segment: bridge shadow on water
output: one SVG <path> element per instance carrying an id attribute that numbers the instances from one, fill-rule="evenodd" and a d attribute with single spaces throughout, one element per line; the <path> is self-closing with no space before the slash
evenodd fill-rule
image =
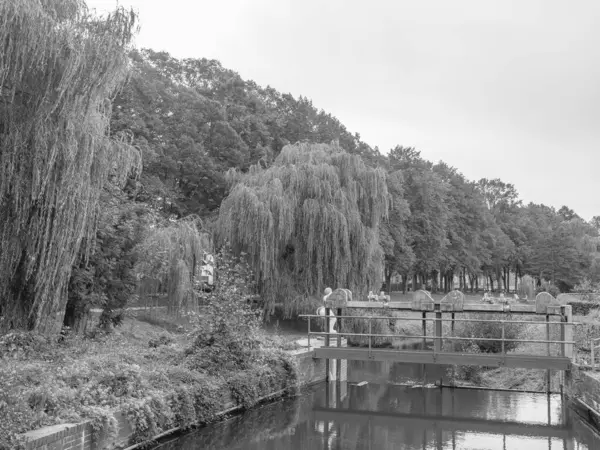
<path id="1" fill-rule="evenodd" d="M 221 449 L 276 450 L 281 449 L 350 450 L 387 450 L 391 449 L 414 450 L 428 449 L 441 450 L 503 450 L 507 449 L 544 450 L 600 450 L 600 437 L 590 430 L 563 401 L 559 395 L 467 389 L 440 388 L 432 385 L 431 381 L 438 379 L 444 369 L 439 366 L 425 367 L 413 364 L 365 362 L 351 362 L 349 369 L 350 383 L 324 383 L 310 388 L 297 397 L 289 398 L 245 412 L 226 421 L 209 426 L 162 444 L 161 450 Z M 367 380 L 367 384 L 359 386 L 355 382 Z"/>

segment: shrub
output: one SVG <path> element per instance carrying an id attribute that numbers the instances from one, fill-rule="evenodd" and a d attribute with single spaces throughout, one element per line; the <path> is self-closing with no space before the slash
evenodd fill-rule
<path id="1" fill-rule="evenodd" d="M 343 319 L 342 326 L 342 331 L 346 333 L 369 334 L 369 329 L 372 334 L 392 334 L 392 330 L 389 325 L 393 326 L 393 315 L 389 312 L 379 311 L 376 316 L 389 316 L 391 320 L 374 319 L 370 321 L 372 325 L 369 325 L 369 320 L 363 319 Z M 348 343 L 351 345 L 364 346 L 368 346 L 370 338 L 361 336 L 348 336 Z M 391 338 L 383 338 L 377 337 L 372 339 L 371 345 L 376 347 L 385 345 L 391 343 Z M 359 316 L 368 316 L 372 313 L 362 310 L 349 310 L 346 315 Z"/>
<path id="2" fill-rule="evenodd" d="M 498 353 L 502 351 L 502 345 L 501 341 L 482 341 L 474 338 L 479 338 L 493 339 L 502 337 L 502 327 L 501 320 L 511 320 L 512 315 L 494 315 L 472 314 L 465 317 L 469 319 L 492 320 L 496 320 L 499 322 L 458 322 L 455 331 L 456 336 L 472 338 L 475 339 L 467 341 L 458 341 L 461 351 L 466 351 L 473 348 L 473 346 L 477 346 L 482 353 Z M 507 323 L 504 325 L 505 335 L 505 339 L 518 340 L 523 332 L 525 324 L 517 323 Z M 505 351 L 510 351 L 515 349 L 519 346 L 519 341 L 509 341 L 505 343 Z"/>
<path id="3" fill-rule="evenodd" d="M 541 285 L 541 286 L 536 289 L 536 293 L 544 292 L 548 292 L 550 294 L 555 298 L 561 293 L 559 288 L 551 282 L 549 281 L 544 281 Z"/>
<path id="4" fill-rule="evenodd" d="M 259 357 L 261 349 L 261 339 L 264 335 L 260 321 L 259 314 L 252 306 L 252 275 L 248 265 L 243 258 L 236 258 L 225 248 L 218 254 L 216 271 L 219 276 L 214 290 L 209 293 L 204 293 L 205 315 L 196 321 L 192 345 L 188 350 L 188 367 L 208 373 L 216 373 L 224 371 L 248 370 Z"/>

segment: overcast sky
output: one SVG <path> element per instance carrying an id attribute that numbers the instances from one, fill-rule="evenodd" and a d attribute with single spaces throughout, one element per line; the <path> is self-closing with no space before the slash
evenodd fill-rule
<path id="1" fill-rule="evenodd" d="M 469 179 L 498 178 L 515 185 L 523 201 L 541 203 L 558 208 L 565 203 L 586 220 L 600 213 L 600 49 L 600 0 L 513 0 L 220 0 L 119 0 L 121 5 L 134 7 L 140 14 L 141 29 L 136 45 L 170 52 L 173 56 L 218 59 L 226 67 L 259 84 L 312 99 L 315 106 L 335 115 L 351 132 L 359 132 L 364 141 L 386 153 L 397 144 L 416 147 L 426 159 L 436 162 L 440 159 L 462 171 Z M 102 11 L 117 4 L 115 0 L 88 0 L 88 5 Z"/>

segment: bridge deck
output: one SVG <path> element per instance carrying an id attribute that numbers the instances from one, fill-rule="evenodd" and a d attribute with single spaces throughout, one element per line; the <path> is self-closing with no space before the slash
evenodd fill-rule
<path id="1" fill-rule="evenodd" d="M 313 412 L 315 420 L 326 421 L 333 421 L 346 424 L 391 427 L 404 426 L 408 428 L 412 427 L 419 429 L 423 427 L 424 420 L 429 422 L 427 426 L 433 429 L 441 429 L 447 431 L 473 431 L 490 434 L 547 437 L 553 437 L 565 439 L 571 438 L 569 429 L 563 424 L 559 425 L 526 424 L 515 422 L 496 421 L 478 418 L 469 418 L 408 413 L 388 412 L 362 411 L 317 407 Z"/>
<path id="2" fill-rule="evenodd" d="M 489 367 L 507 367 L 541 369 L 570 370 L 572 360 L 568 357 L 556 356 L 513 354 L 478 354 L 451 352 L 444 352 L 395 350 L 341 347 L 322 347 L 314 349 L 314 357 L 326 359 L 365 360 L 448 365 L 477 365 Z"/>

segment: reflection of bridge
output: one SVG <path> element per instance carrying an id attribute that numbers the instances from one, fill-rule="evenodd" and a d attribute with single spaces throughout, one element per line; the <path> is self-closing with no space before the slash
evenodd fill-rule
<path id="1" fill-rule="evenodd" d="M 343 290 L 337 290 L 327 299 L 323 316 L 305 315 L 309 320 L 308 339 L 315 335 L 325 336 L 324 346 L 314 349 L 314 357 L 328 360 L 366 360 L 453 365 L 470 365 L 518 367 L 536 369 L 570 370 L 573 347 L 572 313 L 570 305 L 561 304 L 548 293 L 539 293 L 534 302 L 505 304 L 465 304 L 463 294 L 455 290 L 436 303 L 426 291 L 416 291 L 411 302 L 375 302 L 351 301 Z M 422 321 L 422 335 L 382 334 L 372 333 L 372 324 L 374 320 L 397 321 Z M 373 349 L 372 339 L 393 339 L 403 338 L 433 340 L 433 351 L 415 350 Z M 491 322 L 499 326 L 499 336 L 454 336 L 455 322 Z M 469 353 L 444 350 L 444 341 L 456 342 L 465 341 L 473 342 L 490 341 L 499 346 L 499 353 Z M 545 339 L 524 339 L 506 338 L 505 329 L 514 324 L 525 324 L 533 326 L 544 326 L 546 330 Z M 330 312 L 334 312 L 339 323 L 349 319 L 355 322 L 363 321 L 363 329 L 368 328 L 368 333 L 335 332 L 330 330 Z M 506 352 L 507 344 L 515 342 L 545 344 L 546 351 L 536 354 Z M 350 348 L 341 346 L 341 336 L 363 339 L 368 343 L 368 347 Z M 311 332 L 310 321 L 314 316 L 326 321 L 325 332 Z M 496 318 L 491 320 L 476 318 L 457 318 L 456 314 L 464 313 L 495 314 Z M 389 312 L 410 311 L 420 313 L 421 317 L 397 317 Z M 346 309 L 367 310 L 372 314 L 364 315 L 343 315 Z M 550 332 L 551 326 L 560 328 L 560 339 L 552 340 Z M 434 322 L 434 335 L 427 335 L 427 322 Z M 534 316 L 533 320 L 514 320 L 513 315 Z M 450 333 L 444 334 L 444 322 L 450 325 Z M 558 352 L 551 352 L 551 345 L 558 346 Z M 542 322 L 535 318 L 546 318 Z"/>
<path id="2" fill-rule="evenodd" d="M 571 437 L 567 425 L 558 425 L 524 424 L 517 422 L 509 422 L 475 418 L 468 418 L 422 414 L 390 412 L 362 411 L 331 408 L 314 407 L 314 420 L 327 422 L 332 421 L 336 423 L 347 424 L 353 426 L 378 426 L 392 428 L 401 425 L 407 428 L 422 428 L 425 422 L 429 430 L 438 430 L 453 432 L 472 432 L 502 435 L 549 437 L 564 439 Z"/>
<path id="3" fill-rule="evenodd" d="M 519 415 L 513 414 L 511 401 L 499 404 L 499 411 L 489 409 L 495 400 L 486 396 L 490 403 L 471 402 L 463 397 L 466 391 L 446 390 L 431 390 L 432 396 L 425 396 L 415 403 L 417 397 L 393 391 L 401 386 L 388 385 L 385 391 L 377 393 L 370 386 L 380 390 L 380 386 L 373 385 L 352 387 L 344 383 L 327 383 L 324 397 L 318 406 L 313 406 L 310 417 L 324 432 L 323 450 L 336 449 L 335 442 L 343 435 L 345 442 L 362 442 L 357 448 L 376 448 L 380 449 L 395 448 L 397 443 L 412 443 L 412 447 L 444 449 L 477 448 L 482 447 L 467 445 L 473 442 L 479 446 L 481 435 L 489 435 L 487 442 L 502 446 L 504 450 L 511 448 L 510 442 L 521 437 L 531 439 L 530 443 L 543 442 L 544 448 L 562 448 L 566 450 L 574 450 L 574 436 L 568 413 L 564 408 L 558 415 L 552 404 L 552 396 L 541 395 L 532 405 L 535 415 L 528 415 L 525 424 L 516 419 L 526 411 L 521 410 Z M 364 398 L 377 398 L 366 405 L 356 398 L 361 391 Z M 517 394 L 496 392 L 500 396 Z M 458 392 L 458 397 L 455 405 L 455 396 Z"/>

